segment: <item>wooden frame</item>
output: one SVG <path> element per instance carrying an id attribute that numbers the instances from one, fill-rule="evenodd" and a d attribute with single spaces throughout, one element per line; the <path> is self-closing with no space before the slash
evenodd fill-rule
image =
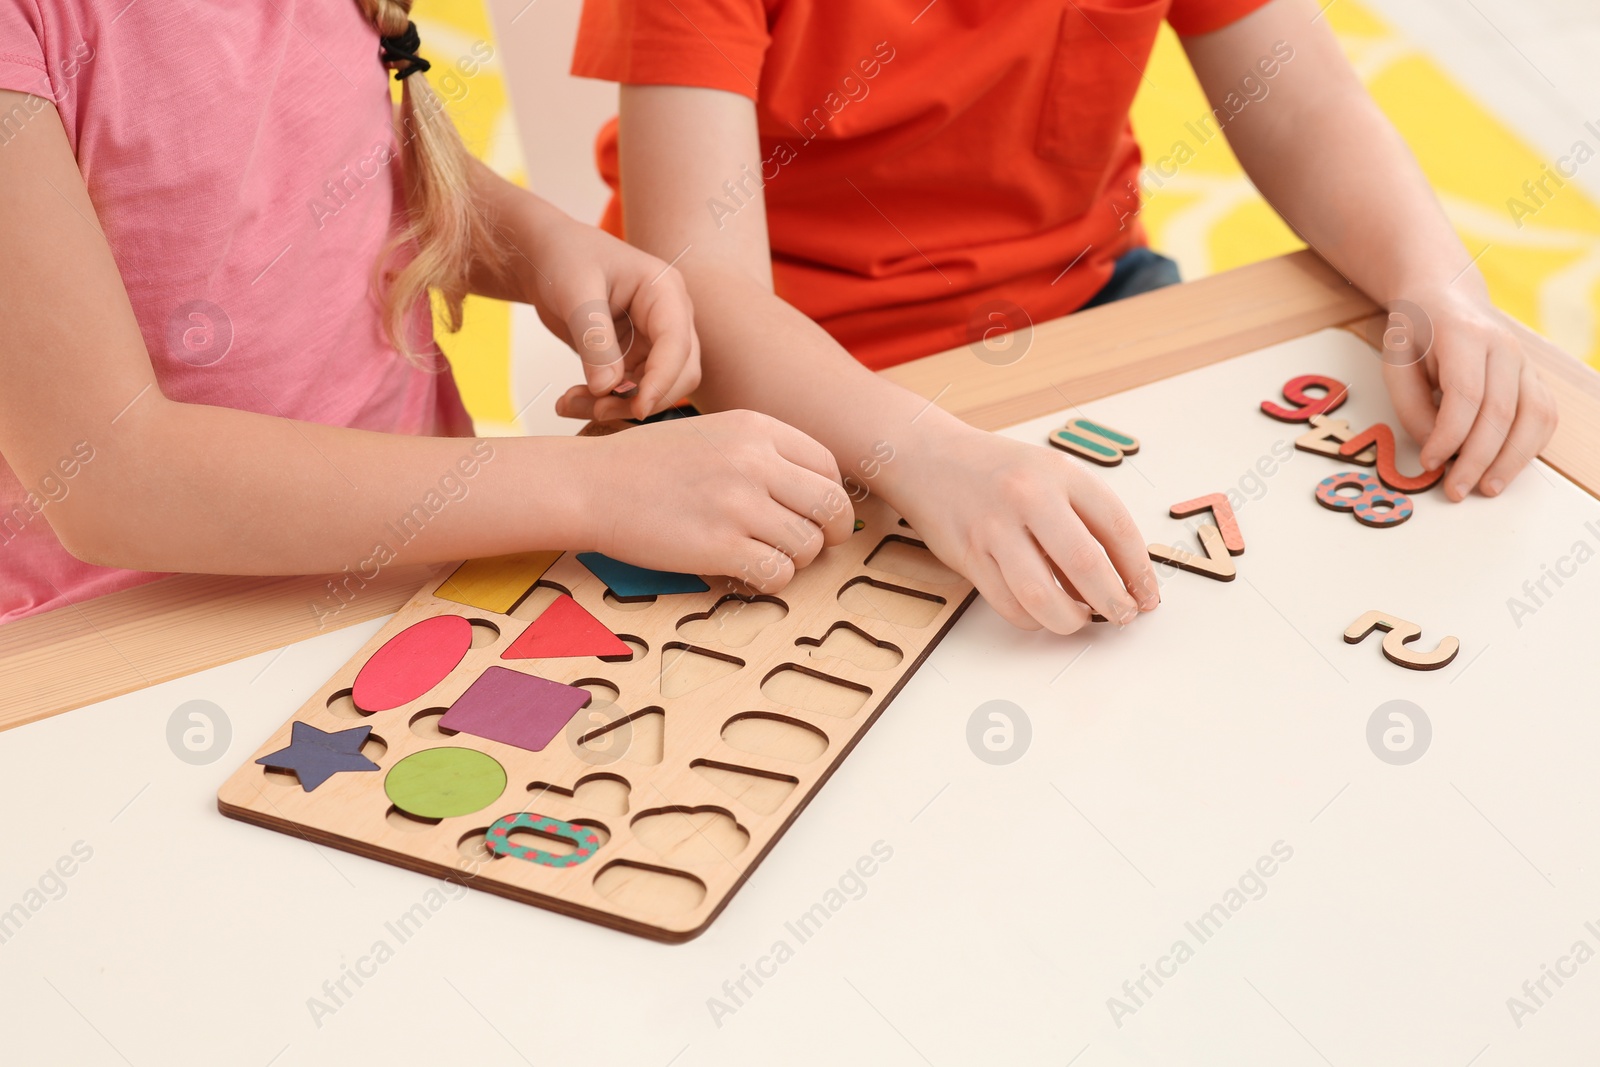
<path id="1" fill-rule="evenodd" d="M 1369 337 L 1378 308 L 1311 252 L 1303 251 L 1034 326 L 1031 345 L 1019 361 L 1003 368 L 986 363 L 964 347 L 889 369 L 883 374 L 979 427 L 997 429 L 1329 327 L 1347 326 Z M 0 626 L 0 729 L 9 728 L 311 637 L 323 629 L 308 604 L 322 596 L 326 577 L 256 578 L 177 576 Z M 1556 396 L 1563 421 L 1542 459 L 1592 494 L 1600 496 L 1600 376 L 1576 359 L 1540 358 L 1540 370 Z M 438 570 L 412 566 L 384 572 L 343 609 L 331 625 L 346 626 L 397 611 Z"/>
<path id="2" fill-rule="evenodd" d="M 731 579 L 709 576 L 704 590 L 624 603 L 572 553 L 559 558 L 508 614 L 436 597 L 447 577 L 426 585 L 231 776 L 217 794 L 220 811 L 234 818 L 653 939 L 675 942 L 694 938 L 711 923 L 976 596 L 973 586 L 938 562 L 885 502 L 874 495 L 856 505 L 859 528 L 846 543 L 827 548 L 778 595 L 755 595 Z M 628 660 L 578 655 L 533 659 L 515 656 L 515 638 L 562 597 L 569 598 L 634 647 Z M 505 720 L 526 724 L 536 699 L 516 689 L 588 691 L 590 704 L 575 714 L 565 705 L 555 735 L 504 735 L 491 714 L 478 722 L 452 721 L 480 683 L 494 677 Z M 307 782 L 274 769 L 295 734 L 351 730 L 346 743 L 374 745 L 371 760 L 347 758 L 339 774 Z M 386 788 L 398 776 L 423 781 L 433 771 L 404 768 L 472 756 L 469 791 L 485 788 L 463 805 L 461 778 L 408 793 Z M 379 670 L 381 680 L 407 682 L 364 707 L 361 675 L 394 641 L 404 649 Z M 514 843 L 512 832 L 553 824 L 578 852 L 545 853 L 551 842 Z M 612 782 L 613 804 L 597 805 L 575 799 L 583 783 Z M 458 638 L 425 663 L 442 638 L 420 630 L 441 622 Z M 842 627 L 854 633 L 843 653 L 827 639 Z M 861 661 L 866 650 L 893 649 L 893 662 Z M 494 855 L 496 844 L 542 856 Z M 760 604 L 779 611 L 746 618 Z"/>

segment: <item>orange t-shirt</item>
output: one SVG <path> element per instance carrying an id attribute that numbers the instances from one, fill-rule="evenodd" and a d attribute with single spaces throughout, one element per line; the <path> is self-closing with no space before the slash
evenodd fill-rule
<path id="1" fill-rule="evenodd" d="M 880 368 L 971 341 L 998 322 L 1044 321 L 1080 308 L 1109 278 L 1117 256 L 1145 241 L 1137 219 L 1140 154 L 1127 116 L 1162 19 L 1186 36 L 1214 31 L 1263 5 L 1264 0 L 694 0 L 585 0 L 572 73 L 629 84 L 687 85 L 740 93 L 755 101 L 763 158 L 708 194 L 707 210 L 720 219 L 734 213 L 757 188 L 764 189 L 777 293 L 823 326 L 866 366 Z M 616 125 L 601 131 L 597 150 L 603 177 L 618 191 Z M 620 234 L 622 216 L 615 196 L 602 224 Z"/>

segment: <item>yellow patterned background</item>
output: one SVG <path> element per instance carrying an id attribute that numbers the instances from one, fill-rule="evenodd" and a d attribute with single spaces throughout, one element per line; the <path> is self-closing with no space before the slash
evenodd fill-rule
<path id="1" fill-rule="evenodd" d="M 1437 63 L 1355 0 L 1343 0 L 1328 7 L 1326 16 L 1366 86 L 1414 150 L 1465 244 L 1474 253 L 1498 304 L 1587 361 L 1600 367 L 1600 208 L 1581 188 L 1570 182 L 1518 228 L 1506 205 L 1549 162 L 1454 83 Z M 1228 147 L 1219 139 L 1204 146 L 1151 196 L 1142 215 L 1153 245 L 1178 259 L 1189 279 L 1304 247 L 1251 187 Z M 513 429 L 511 366 L 512 326 L 506 305 L 472 298 L 463 331 L 446 342 L 467 407 L 483 425 Z M 1163 28 L 1134 109 L 1134 123 L 1149 160 L 1164 155 L 1177 140 L 1194 140 L 1183 128 L 1209 109 L 1171 29 Z M 496 49 L 496 60 L 468 79 L 460 93 L 443 92 L 469 145 L 501 173 L 520 183 L 525 179 Z M 429 59 L 467 55 L 475 41 L 495 41 L 482 0 L 423 0 L 416 14 Z"/>

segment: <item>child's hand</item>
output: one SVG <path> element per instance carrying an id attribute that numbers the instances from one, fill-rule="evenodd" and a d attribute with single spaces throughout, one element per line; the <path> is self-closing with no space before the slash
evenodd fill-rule
<path id="1" fill-rule="evenodd" d="M 570 418 L 642 419 L 671 405 L 697 387 L 700 380 L 700 351 L 693 324 L 693 309 L 680 275 L 663 262 L 595 228 L 562 217 L 552 233 L 545 234 L 528 298 L 548 328 L 577 352 L 583 363 L 586 386 L 576 386 L 557 402 L 557 412 Z M 624 386 L 624 395 L 613 397 L 612 392 Z"/>
<path id="2" fill-rule="evenodd" d="M 1422 445 L 1421 460 L 1425 469 L 1435 469 L 1460 452 L 1445 481 L 1446 496 L 1459 502 L 1476 486 L 1485 496 L 1496 496 L 1550 441 L 1557 423 L 1555 400 L 1540 379 L 1528 352 L 1537 347 L 1556 352 L 1554 346 L 1489 304 L 1486 299 L 1452 295 L 1422 303 L 1428 322 L 1411 327 L 1431 327 L 1431 337 L 1414 338 L 1414 343 L 1426 348 L 1426 357 L 1403 366 L 1386 347 L 1385 379 L 1402 426 Z"/>
<path id="3" fill-rule="evenodd" d="M 775 592 L 787 585 L 797 569 L 810 563 L 825 546 L 846 541 L 853 529 L 854 513 L 832 454 L 812 438 L 770 417 L 749 411 L 731 411 L 634 427 L 591 442 L 599 465 L 589 482 L 596 487 L 590 541 L 600 552 L 639 566 L 702 574 L 724 574 L 740 579 L 759 592 Z"/>
<path id="4" fill-rule="evenodd" d="M 1071 634 L 1089 622 L 1090 609 L 1121 625 L 1159 604 L 1155 573 L 1140 531 L 1121 501 L 1099 478 L 1070 459 L 1047 449 L 961 426 L 954 430 L 941 430 L 932 446 L 901 450 L 885 470 L 885 494 L 937 556 L 972 581 L 997 612 L 1018 627 Z"/>

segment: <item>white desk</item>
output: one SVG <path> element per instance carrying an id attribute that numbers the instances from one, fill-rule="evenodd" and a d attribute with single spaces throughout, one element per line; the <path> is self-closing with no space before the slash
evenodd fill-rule
<path id="1" fill-rule="evenodd" d="M 0 945 L 0 1043 L 7 1063 L 136 1064 L 789 1064 L 1444 1064 L 1575 1063 L 1593 1054 L 1600 961 L 1586 961 L 1516 1026 L 1506 1003 L 1581 940 L 1600 953 L 1600 719 L 1596 712 L 1600 562 L 1586 561 L 1518 628 L 1505 603 L 1581 540 L 1600 550 L 1600 503 L 1547 470 L 1525 474 L 1504 498 L 1450 505 L 1438 490 L 1418 496 L 1418 514 L 1398 530 L 1370 530 L 1315 505 L 1310 489 L 1336 462 L 1296 451 L 1238 513 L 1248 546 L 1231 585 L 1179 573 L 1165 580 L 1163 608 L 1123 633 L 1020 634 L 977 602 L 702 938 L 681 946 L 660 945 L 223 818 L 213 802 L 218 784 L 382 623 L 376 620 L 0 734 L 0 806 L 11 819 L 0 861 L 0 910 L 15 903 L 80 840 L 93 854 Z M 1091 404 L 1084 413 L 1140 435 L 1144 451 L 1107 475 L 1153 541 L 1187 536 L 1165 508 L 1174 501 L 1231 487 L 1298 430 L 1254 410 L 1293 374 L 1327 372 L 1353 383 L 1344 416 L 1356 427 L 1391 416 L 1368 351 L 1348 334 L 1328 332 Z M 1430 675 L 1401 670 L 1380 657 L 1377 636 L 1348 647 L 1340 631 L 1366 609 L 1387 608 L 1424 626 L 1423 647 L 1448 631 L 1463 641 L 1458 661 Z M 1377 705 L 1399 697 L 1425 708 L 1434 736 L 1420 761 L 1391 766 L 1367 748 L 1366 723 Z M 185 764 L 167 747 L 168 716 L 191 698 L 220 704 L 233 727 L 228 753 L 206 766 Z M 991 766 L 968 749 L 968 717 L 995 698 L 1026 709 L 1032 744 L 1016 763 Z M 803 943 L 787 925 L 821 902 L 878 842 L 893 855 Z M 1280 841 L 1288 858 L 1202 942 L 1189 928 Z M 1193 953 L 1134 1000 L 1123 990 L 1182 939 Z M 428 915 L 404 941 L 388 926 L 419 903 Z M 1049 416 L 1007 432 L 1038 443 L 1059 420 Z M 337 1000 L 323 987 L 360 967 Z M 1114 1021 L 1108 997 L 1137 1008 Z"/>

